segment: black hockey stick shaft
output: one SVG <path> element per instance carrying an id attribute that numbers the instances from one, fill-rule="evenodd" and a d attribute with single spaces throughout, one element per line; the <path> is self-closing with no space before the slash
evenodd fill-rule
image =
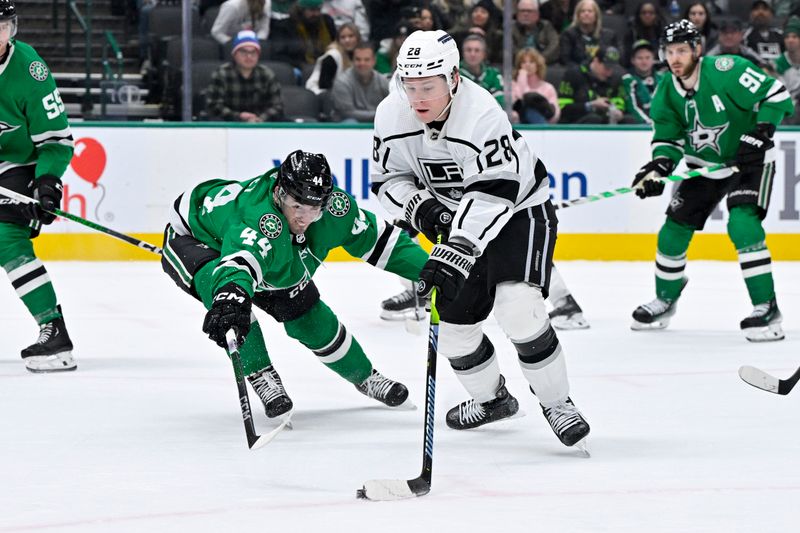
<path id="1" fill-rule="evenodd" d="M 788 378 L 784 380 L 779 380 L 779 388 L 778 393 L 782 395 L 788 394 L 800 380 L 800 368 L 798 368 L 793 375 Z"/>
<path id="2" fill-rule="evenodd" d="M 247 439 L 248 447 L 252 449 L 260 437 L 256 432 L 252 418 L 250 404 L 245 381 L 244 374 L 240 357 L 236 334 L 233 330 L 229 330 L 226 334 L 226 339 L 228 346 L 228 351 L 233 367 L 238 390 L 240 407 L 241 407 L 243 421 Z"/>
<path id="3" fill-rule="evenodd" d="M 163 251 L 159 247 L 88 220 L 54 207 L 54 209 L 45 211 L 70 220 L 128 243 L 155 254 L 161 255 Z M 0 194 L 21 203 L 32 204 L 39 204 L 38 200 L 0 186 Z"/>
<path id="4" fill-rule="evenodd" d="M 423 444 L 423 458 L 420 479 L 424 485 L 420 487 L 412 486 L 413 479 L 409 483 L 410 488 L 415 492 L 421 487 L 426 494 L 430 489 L 432 483 L 433 449 L 436 378 L 438 343 L 439 318 L 435 303 L 435 289 L 432 295 L 427 358 L 426 384 L 425 421 Z"/>

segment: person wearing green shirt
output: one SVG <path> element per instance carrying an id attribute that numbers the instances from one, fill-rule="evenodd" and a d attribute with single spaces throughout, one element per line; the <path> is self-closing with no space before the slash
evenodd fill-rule
<path id="1" fill-rule="evenodd" d="M 686 251 L 695 232 L 701 230 L 718 203 L 726 196 L 729 215 L 727 225 L 728 234 L 737 251 L 742 274 L 754 309 L 739 325 L 749 341 L 773 341 L 785 338 L 780 326 L 781 315 L 776 302 L 770 255 L 762 222 L 767 213 L 775 169 L 774 131 L 781 120 L 794 111 L 791 97 L 785 86 L 742 57 L 729 55 L 702 57 L 701 33 L 686 19 L 666 26 L 661 39 L 661 52 L 671 72 L 660 81 L 649 112 L 653 122 L 652 159 L 637 172 L 633 185 L 641 198 L 662 194 L 665 184 L 657 179 L 669 175 L 683 158 L 691 169 L 723 163 L 729 166 L 709 175 L 680 182 L 669 204 L 666 221 L 659 232 L 656 259 L 656 299 L 634 310 L 632 328 L 636 330 L 665 328 L 675 311 L 676 303 L 687 282 L 684 272 L 687 262 Z"/>
<path id="2" fill-rule="evenodd" d="M 482 36 L 473 34 L 466 37 L 462 44 L 462 55 L 463 59 L 460 64 L 459 71 L 460 75 L 474 82 L 484 88 L 492 94 L 502 108 L 504 105 L 504 89 L 502 75 L 496 68 L 490 66 L 486 63 L 487 53 L 486 41 Z"/>
<path id="3" fill-rule="evenodd" d="M 226 346 L 226 333 L 231 329 L 237 336 L 244 374 L 262 400 L 268 417 L 291 416 L 292 403 L 270 359 L 261 329 L 251 310 L 255 305 L 284 325 L 286 333 L 312 351 L 320 362 L 354 385 L 358 391 L 391 407 L 408 406 L 408 389 L 402 384 L 385 377 L 375 370 L 360 345 L 321 298 L 312 276 L 332 249 L 342 246 L 346 252 L 374 266 L 415 281 L 429 255 L 396 226 L 387 223 L 358 206 L 354 198 L 335 186 L 325 155 L 293 151 L 278 168 L 244 182 L 219 179 L 202 182 L 176 199 L 165 232 L 162 267 L 180 288 L 202 302 L 208 310 L 202 328 L 219 346 Z"/>
<path id="4" fill-rule="evenodd" d="M 62 190 L 61 178 L 70 162 L 73 152 L 73 140 L 62 101 L 47 65 L 30 45 L 14 39 L 17 29 L 17 13 L 13 0 L 0 0 L 0 186 L 37 199 L 39 204 L 21 204 L 0 195 L 0 264 L 6 272 L 17 294 L 39 325 L 39 339 L 21 352 L 26 368 L 33 372 L 51 372 L 75 370 L 77 365 L 72 355 L 73 348 L 54 289 L 46 269 L 35 253 L 32 242 L 44 224 L 51 224 L 57 216 L 48 212 L 61 206 Z"/>
<path id="5" fill-rule="evenodd" d="M 631 55 L 631 69 L 623 76 L 622 81 L 625 93 L 625 111 L 632 116 L 636 123 L 652 124 L 649 114 L 652 98 L 658 83 L 664 74 L 654 69 L 655 51 L 650 41 L 642 39 L 633 44 Z"/>

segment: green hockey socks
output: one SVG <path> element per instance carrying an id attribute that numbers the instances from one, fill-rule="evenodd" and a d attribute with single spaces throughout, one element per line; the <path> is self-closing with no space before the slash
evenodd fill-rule
<path id="1" fill-rule="evenodd" d="M 755 205 L 748 204 L 731 208 L 727 227 L 728 233 L 737 251 L 739 262 L 751 301 L 753 305 L 769 302 L 775 295 L 771 264 L 771 256 L 765 242 L 766 235 L 762 225 L 759 208 Z"/>
<path id="2" fill-rule="evenodd" d="M 666 301 L 676 301 L 681 293 L 685 268 L 687 261 L 687 251 L 695 230 L 691 226 L 675 221 L 668 217 L 659 232 L 657 250 L 655 276 L 657 297 Z"/>
<path id="3" fill-rule="evenodd" d="M 43 263 L 35 255 L 30 237 L 30 228 L 7 223 L 0 222 L 0 264 L 6 272 L 16 292 L 38 324 L 43 324 L 59 317 L 60 313 L 57 307 L 57 298 L 52 284 Z"/>

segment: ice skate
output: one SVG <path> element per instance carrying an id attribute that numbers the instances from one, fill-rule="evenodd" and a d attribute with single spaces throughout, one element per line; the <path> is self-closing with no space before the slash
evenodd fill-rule
<path id="1" fill-rule="evenodd" d="M 495 399 L 482 403 L 477 402 L 473 399 L 463 402 L 448 411 L 446 421 L 448 427 L 459 430 L 470 429 L 511 417 L 518 413 L 519 407 L 518 401 L 506 390 L 504 378 L 501 374 L 498 389 L 495 394 Z"/>
<path id="2" fill-rule="evenodd" d="M 247 376 L 248 381 L 258 395 L 264 405 L 266 417 L 271 418 L 282 417 L 282 415 L 290 416 L 293 405 L 292 401 L 288 396 L 282 384 L 281 378 L 272 365 L 264 369 Z"/>
<path id="3" fill-rule="evenodd" d="M 390 407 L 397 407 L 405 409 L 415 409 L 414 405 L 408 398 L 408 390 L 405 385 L 387 378 L 380 374 L 377 370 L 373 369 L 369 377 L 359 384 L 355 384 L 357 390 L 368 397 L 375 399 Z"/>
<path id="4" fill-rule="evenodd" d="M 749 341 L 754 342 L 759 342 L 778 341 L 786 338 L 781 327 L 782 317 L 777 305 L 775 297 L 768 302 L 756 305 L 751 314 L 740 322 L 740 327 Z"/>
<path id="5" fill-rule="evenodd" d="M 28 370 L 35 373 L 42 373 L 66 371 L 74 371 L 78 366 L 72 355 L 73 345 L 66 330 L 63 317 L 58 317 L 40 326 L 40 333 L 36 342 L 21 351 L 21 355 Z"/>
<path id="6" fill-rule="evenodd" d="M 542 406 L 543 413 L 548 422 L 556 435 L 563 444 L 567 446 L 572 446 L 577 445 L 582 452 L 588 455 L 588 449 L 586 446 L 586 439 L 590 431 L 590 427 L 580 412 L 575 406 L 568 396 L 565 400 L 560 402 L 553 406 L 548 407 Z"/>
<path id="7" fill-rule="evenodd" d="M 676 310 L 677 298 L 673 301 L 657 298 L 652 301 L 637 307 L 632 316 L 634 320 L 631 325 L 631 329 L 636 331 L 658 329 L 663 329 L 668 326 L 671 317 L 675 314 Z M 688 282 L 688 278 L 682 278 L 681 293 Z"/>
<path id="8" fill-rule="evenodd" d="M 580 307 L 571 295 L 567 296 L 553 303 L 554 308 L 549 314 L 551 323 L 554 328 L 561 330 L 588 329 L 590 327 L 588 322 L 584 317 Z"/>
<path id="9" fill-rule="evenodd" d="M 380 318 L 388 321 L 411 320 L 421 321 L 426 319 L 426 313 L 425 308 L 416 295 L 416 283 L 414 283 L 411 289 L 407 289 L 400 293 L 385 300 L 381 304 L 382 310 L 380 314 Z"/>

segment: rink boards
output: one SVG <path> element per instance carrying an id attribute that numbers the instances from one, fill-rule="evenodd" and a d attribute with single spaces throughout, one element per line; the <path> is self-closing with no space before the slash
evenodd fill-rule
<path id="1" fill-rule="evenodd" d="M 151 124 L 75 124 L 73 134 L 76 141 L 75 155 L 64 177 L 63 210 L 159 245 L 169 206 L 180 193 L 201 181 L 213 178 L 245 179 L 261 174 L 278 163 L 290 152 L 298 148 L 326 154 L 339 185 L 357 198 L 360 206 L 386 214 L 369 191 L 369 170 L 372 153 L 372 129 L 366 126 L 267 126 Z M 629 185 L 636 170 L 649 159 L 650 130 L 641 127 L 595 128 L 553 127 L 520 131 L 536 154 L 544 160 L 549 172 L 552 199 L 561 201 Z M 642 201 L 632 196 L 612 198 L 559 211 L 559 239 L 555 257 L 562 259 L 617 260 L 649 260 L 654 258 L 656 237 L 670 195 Z M 776 135 L 776 172 L 769 211 L 765 224 L 773 258 L 779 260 L 800 260 L 800 215 L 797 191 L 800 181 L 795 154 L 800 138 L 800 128 L 781 130 Z M 42 259 L 97 260 L 156 259 L 152 255 L 71 222 L 60 218 L 35 241 Z M 695 238 L 688 255 L 696 259 L 735 259 L 735 252 L 725 233 L 724 205 Z M 328 258 L 334 260 L 351 259 L 339 250 Z"/>

